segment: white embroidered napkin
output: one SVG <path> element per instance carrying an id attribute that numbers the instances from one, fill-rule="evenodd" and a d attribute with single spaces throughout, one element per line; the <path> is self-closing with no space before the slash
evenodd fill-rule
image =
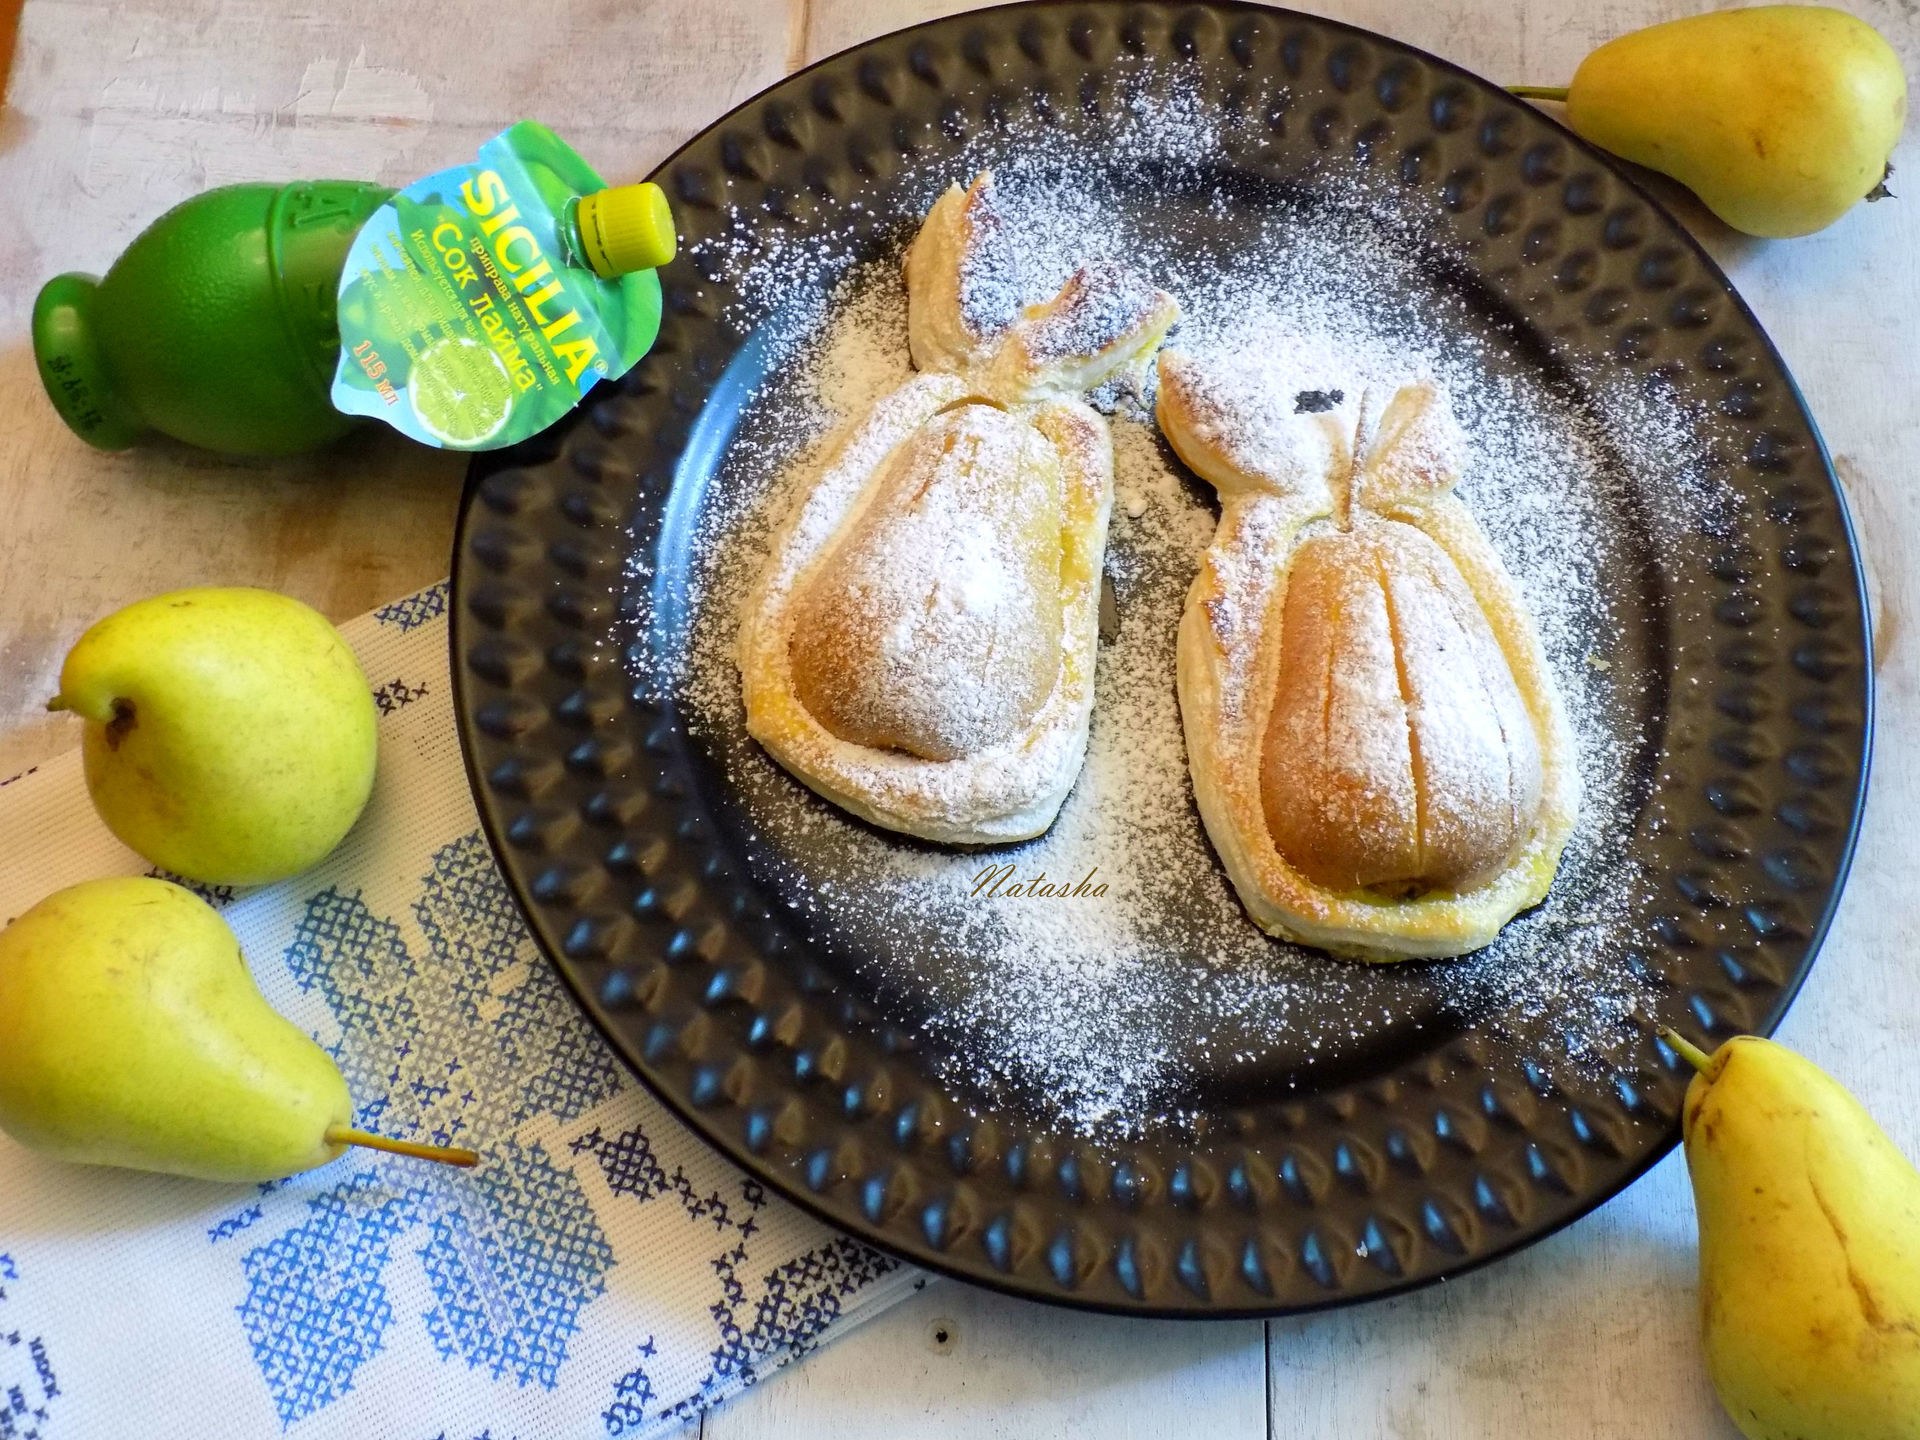
<path id="1" fill-rule="evenodd" d="M 50 1161 L 0 1136 L 0 1440 L 78 1437 L 339 1436 L 647 1437 L 662 1434 L 925 1283 L 918 1272 L 812 1220 L 716 1156 L 633 1081 L 539 956 L 494 866 L 472 805 L 451 717 L 445 585 L 407 597 L 343 627 L 371 679 L 382 716 L 380 773 L 367 814 L 328 862 L 293 881 L 243 894 L 206 891 L 234 927 L 267 998 L 331 1048 L 347 1075 L 364 1128 L 480 1149 L 483 1163 L 470 1172 L 357 1150 L 317 1171 L 250 1190 Z M 147 868 L 107 833 L 90 808 L 76 752 L 0 784 L 0 922 L 71 882 Z"/>

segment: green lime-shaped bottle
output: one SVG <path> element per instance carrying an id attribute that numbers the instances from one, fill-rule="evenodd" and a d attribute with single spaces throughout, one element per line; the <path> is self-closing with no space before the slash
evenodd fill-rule
<path id="1" fill-rule="evenodd" d="M 60 416 L 80 437 L 103 450 L 125 449 L 155 431 L 226 454 L 269 456 L 310 451 L 362 422 L 335 409 L 329 394 L 339 350 L 335 295 L 348 249 L 365 220 L 393 193 L 389 187 L 353 181 L 308 181 L 285 185 L 237 184 L 212 190 L 176 206 L 139 235 L 103 277 L 63 274 L 42 288 L 33 311 L 33 340 L 40 376 Z"/>

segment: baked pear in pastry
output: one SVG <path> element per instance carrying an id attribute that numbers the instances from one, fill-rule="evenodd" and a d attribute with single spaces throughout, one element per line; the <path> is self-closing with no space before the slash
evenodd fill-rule
<path id="1" fill-rule="evenodd" d="M 1463 503 L 1452 493 L 1465 445 L 1443 391 L 1428 382 L 1376 387 L 1264 356 L 1226 364 L 1168 351 L 1160 355 L 1159 424 L 1174 450 L 1221 494 L 1222 518 L 1184 608 L 1178 642 L 1177 683 L 1195 793 L 1209 835 L 1250 915 L 1272 934 L 1372 961 L 1460 955 L 1488 944 L 1510 918 L 1544 898 L 1576 816 L 1579 789 L 1570 727 L 1523 599 Z"/>
<path id="2" fill-rule="evenodd" d="M 1151 355 L 1178 313 L 1170 297 L 1118 265 L 1085 265 L 1047 304 L 1023 309 L 1015 261 L 988 174 L 965 190 L 952 186 L 930 211 L 905 259 L 910 353 L 921 373 L 879 401 L 833 444 L 774 548 L 742 620 L 739 654 L 748 731 L 779 763 L 823 796 L 877 825 L 948 844 L 1028 839 L 1050 826 L 1083 761 L 1092 706 L 1100 577 L 1112 497 L 1112 448 L 1105 420 L 1078 396 Z"/>
<path id="3" fill-rule="evenodd" d="M 1059 451 L 1036 426 L 998 406 L 965 399 L 935 413 L 887 457 L 872 500 L 824 553 L 820 573 L 796 595 L 789 651 L 796 696 L 826 729 L 850 742 L 943 761 L 958 760 L 1022 734 L 1054 689 L 1064 637 L 1059 552 L 1065 517 L 1065 479 Z"/>

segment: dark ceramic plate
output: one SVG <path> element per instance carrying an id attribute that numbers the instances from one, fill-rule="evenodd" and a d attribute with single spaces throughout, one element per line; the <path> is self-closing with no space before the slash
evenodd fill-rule
<path id="1" fill-rule="evenodd" d="M 1844 505 L 1815 427 L 1773 347 L 1712 262 L 1628 177 L 1549 119 L 1448 63 L 1334 22 L 1250 6 L 1039 5 L 976 12 L 880 39 L 796 75 L 712 125 L 662 167 L 691 255 L 728 232 L 728 207 L 798 238 L 847 224 L 849 195 L 870 206 L 873 254 L 896 243 L 925 200 L 888 195 L 905 162 L 937 161 L 1036 113 L 1097 126 L 1122 100 L 1113 75 L 1144 57 L 1161 84 L 1260 127 L 1258 142 L 1208 160 L 1242 205 L 1364 171 L 1433 245 L 1430 280 L 1515 337 L 1512 364 L 1658 386 L 1710 431 L 1720 479 L 1743 499 L 1733 530 L 1671 558 L 1624 544 L 1638 572 L 1617 579 L 1625 662 L 1645 672 L 1637 728 L 1643 800 L 1627 842 L 1652 880 L 1617 958 L 1653 999 L 1604 1079 L 1498 1056 L 1474 1025 L 1406 1027 L 1303 1072 L 1288 1060 L 1288 1035 L 1267 1036 L 1269 1062 L 1195 1086 L 1182 1117 L 1125 1142 L 1096 1142 L 1057 1127 L 1045 1106 L 967 1081 L 917 1024 L 914 997 L 880 992 L 833 929 L 803 916 L 758 856 L 724 772 L 675 706 L 636 684 L 682 615 L 688 533 L 765 358 L 723 267 L 685 258 L 666 273 L 667 316 L 656 350 L 621 382 L 597 387 L 569 424 L 524 448 L 481 458 L 470 473 L 455 562 L 454 661 L 461 731 L 482 819 L 541 946 L 618 1050 L 671 1107 L 730 1158 L 824 1218 L 918 1263 L 1038 1299 L 1145 1314 L 1272 1314 L 1361 1299 L 1455 1274 L 1542 1237 L 1622 1189 L 1671 1146 L 1686 1072 L 1653 1032 L 1657 1018 L 1703 1042 L 1775 1026 L 1806 973 L 1840 892 L 1864 791 L 1871 701 L 1866 610 Z M 626 562 L 638 550 L 652 573 L 638 594 Z"/>

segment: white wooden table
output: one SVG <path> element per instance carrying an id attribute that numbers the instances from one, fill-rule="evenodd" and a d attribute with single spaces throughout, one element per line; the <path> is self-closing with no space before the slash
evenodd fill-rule
<path id="1" fill-rule="evenodd" d="M 684 137 L 794 67 L 888 29 L 964 7 L 944 0 L 596 0 L 479 8 L 452 0 L 283 2 L 273 0 L 34 0 L 25 12 L 0 139 L 0 384 L 0 774 L 71 745 L 71 730 L 39 712 L 68 644 L 98 614 L 164 588 L 202 582 L 267 584 L 344 618 L 445 573 L 462 462 L 374 435 L 299 463 L 234 463 L 163 447 L 104 457 L 68 435 L 40 394 L 25 336 L 34 290 L 59 269 L 101 269 L 159 211 L 206 186 L 243 179 L 338 175 L 402 183 L 471 155 L 478 141 L 526 114 L 548 120 L 616 180 L 644 174 Z M 1700 1373 L 1694 1327 L 1693 1222 L 1684 1171 L 1675 1157 L 1596 1215 L 1511 1261 L 1410 1298 L 1294 1321 L 1206 1325 L 1087 1318 L 942 1283 L 705 1421 L 709 1440 L 769 1437 L 1395 1437 L 1399 1440 L 1502 1440 L 1539 1435 L 1679 1440 L 1733 1437 Z M 1780 244 L 1734 237 L 1676 191 L 1676 207 L 1712 248 L 1781 347 L 1817 414 L 1848 487 L 1874 579 L 1880 714 L 1872 799 L 1848 894 L 1818 970 L 1782 1033 L 1855 1089 L 1911 1154 L 1920 1154 L 1915 856 L 1920 845 L 1920 680 L 1910 631 L 1920 587 L 1920 188 L 1912 199 L 1856 211 L 1824 235 Z M 1686 0 L 1324 0 L 1330 14 L 1402 38 L 1504 82 L 1562 83 L 1588 48 L 1613 34 L 1701 7 Z M 1911 0 L 1850 0 L 1902 52 L 1909 74 L 1920 74 L 1920 19 Z M 1908 141 L 1895 162 L 1920 187 L 1920 142 Z"/>

